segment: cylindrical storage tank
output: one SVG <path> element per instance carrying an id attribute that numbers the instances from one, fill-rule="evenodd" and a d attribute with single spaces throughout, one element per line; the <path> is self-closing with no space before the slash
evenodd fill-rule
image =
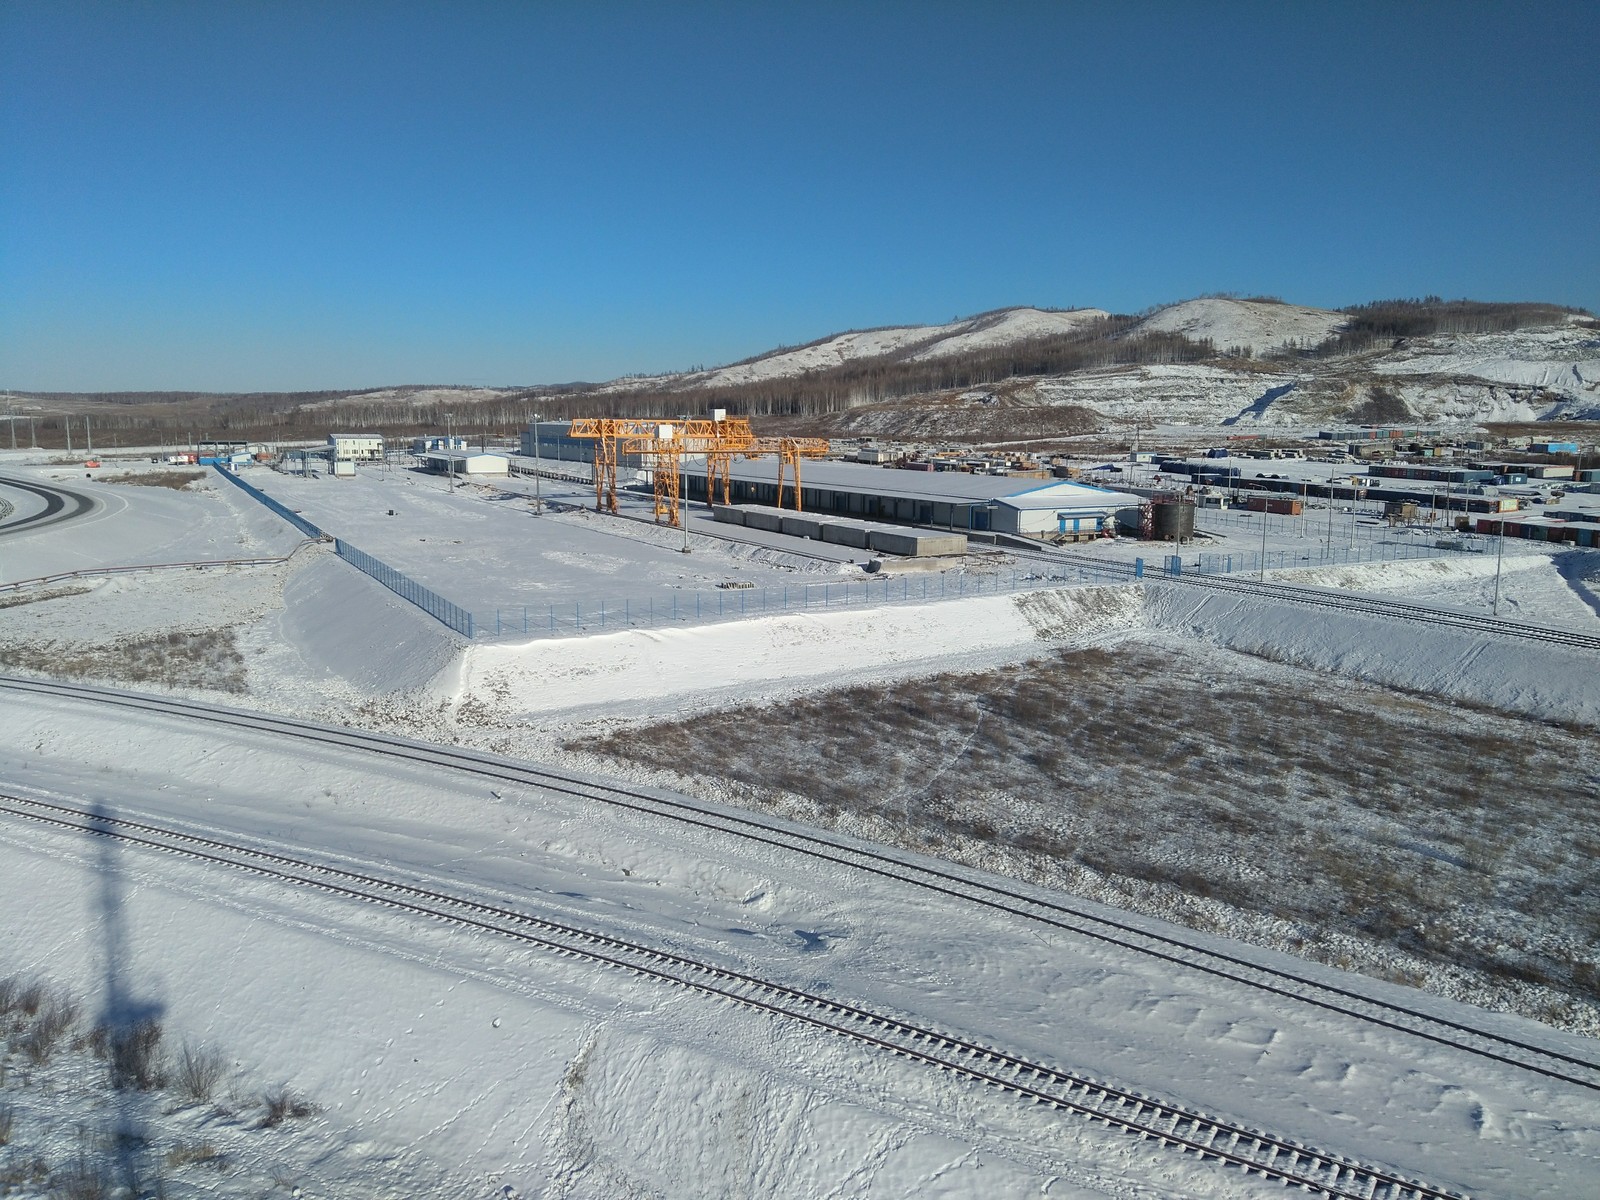
<path id="1" fill-rule="evenodd" d="M 1156 540 L 1193 540 L 1195 523 L 1195 504 L 1191 501 L 1171 499 L 1157 499 L 1153 505 L 1153 535 Z"/>

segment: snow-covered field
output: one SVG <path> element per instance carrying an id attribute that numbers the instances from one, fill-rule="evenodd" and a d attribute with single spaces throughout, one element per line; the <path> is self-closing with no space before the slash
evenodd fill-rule
<path id="1" fill-rule="evenodd" d="M 441 1196 L 820 1196 L 1220 1196 L 1280 1194 L 1261 1182 L 706 998 L 194 862 L 139 853 L 0 820 L 0 974 L 35 974 L 102 1006 L 113 944 L 119 994 L 161 1017 L 168 1041 L 212 1045 L 227 1056 L 232 1098 L 218 1111 L 142 1100 L 113 1113 L 66 1054 L 23 1087 L 13 1066 L 1 1099 L 35 1152 L 64 1163 L 110 1118 L 138 1124 L 156 1151 L 207 1139 L 235 1165 L 168 1168 L 168 1195 Z M 8 792 L 81 803 L 493 899 L 878 1006 L 1482 1195 L 1582 1195 L 1600 1172 L 1600 1106 L 1593 1091 L 1554 1083 L 1097 944 L 690 827 L 527 786 L 495 787 L 427 761 L 399 764 L 336 748 L 309 750 L 267 732 L 218 735 L 164 714 L 114 716 L 93 705 L 0 692 L 0 775 Z M 743 705 L 751 722 L 775 719 L 774 703 L 850 685 L 1010 667 L 1063 649 L 1151 644 L 1170 654 L 1197 640 L 1220 670 L 1238 649 L 1326 677 L 1444 693 L 1593 730 L 1600 719 L 1599 673 L 1577 652 L 1541 655 L 1485 636 L 1430 635 L 1353 617 L 1346 626 L 1261 602 L 1193 603 L 1174 589 L 1095 588 L 564 639 L 470 645 L 316 546 L 279 565 L 139 573 L 81 581 L 82 590 L 0 592 L 0 652 L 51 646 L 90 678 L 115 679 L 132 643 L 177 627 L 230 639 L 246 691 L 217 694 L 200 668 L 169 691 L 580 766 L 602 760 L 561 750 L 572 739 Z M 525 503 L 423 481 L 274 481 L 286 503 L 445 591 L 501 602 L 504 575 L 567 597 L 602 579 L 692 584 L 752 573 L 806 574 L 849 568 L 699 539 L 684 557 L 653 529 L 579 515 L 531 517 Z M 0 583 L 75 567 L 289 555 L 301 538 L 239 490 L 214 479 L 181 493 L 109 485 L 55 469 L 101 505 L 82 521 L 0 538 Z M 1502 599 L 1533 620 L 1595 630 L 1590 559 L 1508 558 Z M 1335 571 L 1316 581 L 1487 606 L 1482 558 Z M 1382 982 L 1305 966 L 1353 987 L 1596 1058 L 1591 1040 Z M 288 1082 L 322 1111 L 274 1129 L 258 1129 L 261 1090 Z M 737 799 L 677 759 L 627 768 L 635 776 Z M 51 470 L 9 457 L 0 473 L 49 480 Z M 1235 947 L 1262 962 L 1290 962 L 1266 948 Z M 0 488 L 25 517 L 28 495 Z"/>

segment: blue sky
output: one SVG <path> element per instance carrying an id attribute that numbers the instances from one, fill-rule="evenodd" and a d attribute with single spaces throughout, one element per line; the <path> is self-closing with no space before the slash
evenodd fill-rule
<path id="1" fill-rule="evenodd" d="M 1551 301 L 1600 309 L 1600 19 L 1587 4 L 1358 3 L 567 3 L 0 1 L 0 385 L 20 389 L 293 389 L 421 382 L 499 384 L 573 381 L 721 363 L 850 328 L 941 321 L 1015 303 L 1134 311 L 1207 292 L 1263 293 L 1322 307 L 1419 294 Z"/>

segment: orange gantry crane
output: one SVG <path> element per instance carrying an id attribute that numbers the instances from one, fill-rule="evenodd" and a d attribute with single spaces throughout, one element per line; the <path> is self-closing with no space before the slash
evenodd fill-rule
<path id="1" fill-rule="evenodd" d="M 822 458 L 830 450 L 827 439 L 812 438 L 778 437 L 757 439 L 754 446 L 742 453 L 744 457 L 751 458 L 774 453 L 778 458 L 777 508 L 784 508 L 786 468 L 792 469 L 794 484 L 794 508 L 796 512 L 802 512 L 801 463 L 804 458 Z M 727 503 L 727 484 L 724 476 L 724 502 Z M 708 465 L 708 500 L 710 493 L 710 482 Z"/>
<path id="2" fill-rule="evenodd" d="M 705 455 L 708 500 L 712 502 L 719 486 L 724 504 L 729 503 L 731 461 L 736 456 L 749 459 L 771 454 L 779 458 L 778 506 L 783 508 L 787 471 L 794 471 L 794 509 L 801 509 L 800 463 L 804 458 L 820 458 L 829 451 L 828 440 L 816 438 L 755 438 L 746 418 L 717 415 L 710 418 L 669 421 L 640 418 L 577 418 L 572 421 L 570 436 L 595 440 L 594 469 L 597 511 L 616 512 L 616 472 L 618 453 L 640 454 L 654 481 L 654 515 L 675 526 L 681 522 L 681 460 L 684 454 Z"/>
<path id="3" fill-rule="evenodd" d="M 595 441 L 593 465 L 596 494 L 596 512 L 605 511 L 616 512 L 616 472 L 618 444 L 624 438 L 648 436 L 656 430 L 658 422 L 647 419 L 605 418 L 576 418 L 571 422 L 569 437 L 580 439 L 591 439 Z"/>

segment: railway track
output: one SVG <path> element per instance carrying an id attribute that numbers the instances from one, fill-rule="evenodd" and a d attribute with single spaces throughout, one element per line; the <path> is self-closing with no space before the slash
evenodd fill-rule
<path id="1" fill-rule="evenodd" d="M 1549 628 L 1482 615 L 1285 583 L 1269 583 L 1226 576 L 1180 575 L 1174 576 L 1146 574 L 1146 582 L 1249 595 L 1311 605 L 1369 616 L 1423 622 L 1430 624 L 1549 643 L 1600 653 L 1600 637 L 1575 631 Z M 1066 552 L 1057 555 L 1035 554 L 1019 551 L 1032 561 L 1062 563 L 1085 567 L 1131 579 L 1135 573 L 1134 566 Z"/>
<path id="2" fill-rule="evenodd" d="M 454 771 L 497 784 L 519 786 L 630 811 L 740 839 L 912 887 L 1238 985 L 1285 1002 L 1329 1012 L 1553 1080 L 1600 1092 L 1600 1055 L 1591 1060 L 1524 1039 L 1494 1033 L 1284 967 L 1269 966 L 1180 935 L 1148 929 L 1138 922 L 1073 904 L 1069 897 L 1039 895 L 1019 884 L 873 846 L 664 793 L 625 788 L 469 750 L 171 698 L 126 693 L 84 685 L 0 676 L 0 689 L 95 703 L 152 715 L 197 721 L 223 728 L 287 737 L 303 743 L 363 751 L 381 758 Z"/>
<path id="3" fill-rule="evenodd" d="M 905 1019 L 596 931 L 373 874 L 238 845 L 220 839 L 23 797 L 0 794 L 0 814 L 68 833 L 101 838 L 236 871 L 480 933 L 505 938 L 542 951 L 618 970 L 654 983 L 685 989 L 818 1030 L 874 1051 L 892 1054 L 1029 1101 L 1078 1116 L 1243 1173 L 1340 1200 L 1466 1200 L 1465 1194 L 1407 1176 L 1391 1168 L 1312 1147 L 1167 1100 L 1033 1060 Z"/>

